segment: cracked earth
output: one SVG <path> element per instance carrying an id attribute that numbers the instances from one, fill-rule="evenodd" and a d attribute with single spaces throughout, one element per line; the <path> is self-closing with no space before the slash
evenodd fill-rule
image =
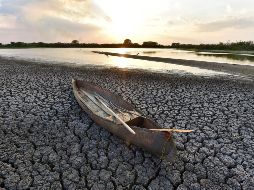
<path id="1" fill-rule="evenodd" d="M 66 67 L 57 65 L 53 66 L 5 59 L 1 58 L 0 65 L 0 189 L 128 189 L 147 189 L 151 190 L 162 189 L 176 189 L 180 190 L 191 189 L 195 190 L 204 189 L 254 189 L 254 85 L 250 82 L 214 77 L 208 78 L 193 76 L 179 76 L 172 74 L 166 75 L 110 70 L 94 70 Z M 101 127 L 95 124 L 79 106 L 73 95 L 71 84 L 71 78 L 84 79 L 95 83 L 114 92 L 133 104 L 147 116 L 151 117 L 164 128 L 195 129 L 193 133 L 175 133 L 174 137 L 178 152 L 174 163 L 163 161 L 135 146 L 127 147 L 122 140 L 114 136 Z"/>

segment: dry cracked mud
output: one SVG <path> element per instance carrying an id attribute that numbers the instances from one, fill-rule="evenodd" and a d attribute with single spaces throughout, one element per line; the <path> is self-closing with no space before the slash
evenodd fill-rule
<path id="1" fill-rule="evenodd" d="M 204 189 L 254 189 L 254 85 L 249 82 L 214 77 L 208 78 L 193 76 L 179 76 L 172 74 L 165 76 L 155 74 L 109 70 L 99 70 L 72 68 L 57 65 L 53 66 L 1 58 L 0 65 L 0 189 L 116 189 L 147 189 L 151 190 L 162 189 L 175 189 L 180 190 L 191 189 L 195 190 Z M 176 159 L 173 163 L 162 161 L 141 149 L 134 146 L 126 147 L 122 140 L 114 136 L 101 127 L 96 125 L 80 108 L 73 95 L 71 85 L 71 78 L 86 79 L 110 90 L 131 102 L 146 115 L 152 118 L 165 128 L 195 129 L 193 133 L 185 134 L 175 133 L 174 136 L 178 151 Z"/>

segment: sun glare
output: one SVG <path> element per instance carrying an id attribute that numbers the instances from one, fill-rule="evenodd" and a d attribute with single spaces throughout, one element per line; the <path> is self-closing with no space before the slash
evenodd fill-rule
<path id="1" fill-rule="evenodd" d="M 126 37 L 131 35 L 135 30 L 135 28 L 130 23 L 123 19 L 124 20 L 119 20 L 117 19 L 116 21 L 112 21 L 111 26 L 110 24 L 109 31 L 110 33 L 118 38 Z"/>
<path id="2" fill-rule="evenodd" d="M 108 16 L 109 16 L 110 20 L 105 26 L 106 31 L 113 39 L 117 41 L 122 40 L 126 38 L 131 38 L 139 33 L 141 30 L 143 22 L 141 21 L 145 18 L 140 15 L 140 10 L 138 10 L 136 6 L 133 6 L 133 3 L 119 2 L 111 0 L 107 0 L 109 1 L 100 1 L 100 3 L 98 3 Z"/>
<path id="3" fill-rule="evenodd" d="M 130 14 L 122 13 L 118 12 L 120 13 L 116 13 L 116 15 L 112 17 L 111 21 L 108 26 L 108 33 L 109 33 L 117 40 L 126 38 L 130 38 L 136 34 L 138 32 L 139 28 L 139 20 L 134 18 L 136 16 Z"/>

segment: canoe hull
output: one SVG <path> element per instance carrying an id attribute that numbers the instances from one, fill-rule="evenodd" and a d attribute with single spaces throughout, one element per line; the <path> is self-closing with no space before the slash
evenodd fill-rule
<path id="1" fill-rule="evenodd" d="M 130 126 L 135 132 L 137 134 L 133 134 L 120 124 L 117 124 L 99 116 L 93 113 L 84 102 L 81 101 L 80 98 L 77 85 L 75 79 L 72 84 L 75 98 L 81 107 L 91 118 L 98 125 L 103 127 L 113 134 L 124 140 L 127 145 L 133 144 L 144 149 L 149 152 L 161 158 L 164 158 L 168 160 L 173 160 L 176 154 L 176 148 L 174 142 L 172 132 L 151 131 L 150 129 L 133 126 L 127 122 Z M 153 126 L 150 128 L 159 128 L 156 123 L 144 117 L 140 117 L 139 119 L 144 120 Z M 87 82 L 82 82 L 85 83 Z"/>

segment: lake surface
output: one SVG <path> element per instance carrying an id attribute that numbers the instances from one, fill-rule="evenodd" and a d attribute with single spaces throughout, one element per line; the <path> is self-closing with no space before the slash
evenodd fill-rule
<path id="1" fill-rule="evenodd" d="M 134 49 L 122 48 L 120 49 L 112 49 L 112 52 L 119 53 L 124 53 L 136 55 L 137 54 L 145 56 L 157 57 L 170 58 L 180 59 L 191 60 L 205 61 L 212 62 L 227 63 L 231 64 L 250 65 L 254 66 L 254 52 L 248 52 L 250 53 L 242 52 L 210 52 L 198 51 L 200 52 L 183 50 L 173 49 L 144 49 L 140 48 Z"/>
<path id="2" fill-rule="evenodd" d="M 138 69 L 147 70 L 155 72 L 162 72 L 164 73 L 171 72 L 183 74 L 208 75 L 222 75 L 226 73 L 219 72 L 187 66 L 182 66 L 174 64 L 164 63 L 149 61 L 142 60 L 132 59 L 121 57 L 107 56 L 93 53 L 92 51 L 103 51 L 121 53 L 136 54 L 149 56 L 156 57 L 164 57 L 180 59 L 205 61 L 220 62 L 234 64 L 254 65 L 251 59 L 238 59 L 227 58 L 228 54 L 222 53 L 215 53 L 201 52 L 187 51 L 171 49 L 147 49 L 139 48 L 135 49 L 121 48 L 116 49 L 112 48 L 70 48 L 66 49 L 54 48 L 38 48 L 34 49 L 0 49 L 0 56 L 19 59 L 25 60 L 29 60 L 37 62 L 60 63 L 70 64 L 74 64 L 82 66 L 99 67 L 113 67 L 129 69 Z M 249 57 L 254 58 L 254 56 L 250 54 L 244 55 L 238 55 L 241 57 Z M 238 57 L 236 54 L 235 57 Z"/>

